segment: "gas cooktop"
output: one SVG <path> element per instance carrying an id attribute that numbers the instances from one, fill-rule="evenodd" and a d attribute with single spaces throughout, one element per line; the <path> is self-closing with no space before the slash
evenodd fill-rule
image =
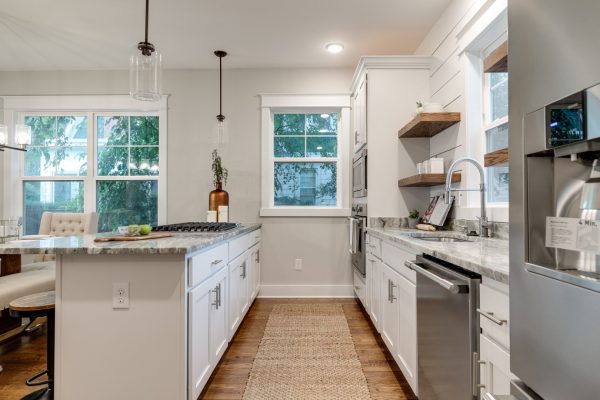
<path id="1" fill-rule="evenodd" d="M 156 232 L 221 232 L 230 230 L 239 227 L 239 224 L 235 223 L 190 222 L 185 223 L 171 224 L 165 225 L 161 225 L 152 227 L 152 230 Z"/>

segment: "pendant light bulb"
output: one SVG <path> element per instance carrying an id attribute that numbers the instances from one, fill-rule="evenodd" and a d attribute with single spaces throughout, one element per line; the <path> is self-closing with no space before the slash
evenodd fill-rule
<path id="1" fill-rule="evenodd" d="M 228 143 L 228 139 L 227 122 L 225 117 L 222 111 L 222 58 L 226 56 L 227 52 L 220 50 L 218 50 L 213 53 L 219 58 L 219 113 L 216 117 L 216 123 L 213 134 L 213 140 L 214 144 L 220 147 Z"/>
<path id="2" fill-rule="evenodd" d="M 157 101 L 161 99 L 162 95 L 162 56 L 152 43 L 148 42 L 149 0 L 146 0 L 145 29 L 145 40 L 139 43 L 131 56 L 129 65 L 130 73 L 130 94 L 132 98 L 145 101 Z"/>
<path id="3" fill-rule="evenodd" d="M 0 124 L 0 146 L 2 146 L 7 145 L 8 141 L 8 127 L 5 125 Z"/>

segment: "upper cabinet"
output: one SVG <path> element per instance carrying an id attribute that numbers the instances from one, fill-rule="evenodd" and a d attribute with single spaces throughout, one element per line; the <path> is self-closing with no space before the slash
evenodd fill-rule
<path id="1" fill-rule="evenodd" d="M 364 146 L 367 142 L 367 84 L 367 75 L 366 73 L 352 97 L 353 105 L 352 103 L 353 115 L 353 138 L 354 152 L 356 152 Z"/>

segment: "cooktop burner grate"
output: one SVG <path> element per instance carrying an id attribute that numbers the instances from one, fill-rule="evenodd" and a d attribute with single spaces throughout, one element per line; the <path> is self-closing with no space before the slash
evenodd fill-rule
<path id="1" fill-rule="evenodd" d="M 188 223 L 183 223 L 163 225 L 155 226 L 151 229 L 156 232 L 221 232 L 230 230 L 240 226 L 235 223 L 226 223 L 192 222 L 186 222 Z"/>

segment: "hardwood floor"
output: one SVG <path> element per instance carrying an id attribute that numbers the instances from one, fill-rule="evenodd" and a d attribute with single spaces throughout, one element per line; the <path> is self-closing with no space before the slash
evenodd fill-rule
<path id="1" fill-rule="evenodd" d="M 256 354 L 271 310 L 275 304 L 288 303 L 325 303 L 336 302 L 342 304 L 359 358 L 373 399 L 378 400 L 417 400 L 410 388 L 359 304 L 354 299 L 320 299 L 316 300 L 302 299 L 257 299 L 253 305 L 202 394 L 200 399 L 225 400 L 241 399 Z M 16 400 L 35 390 L 24 385 L 26 379 L 45 368 L 45 329 L 33 333 L 0 345 L 0 363 L 5 369 L 0 375 L 0 400 Z"/>
<path id="2" fill-rule="evenodd" d="M 353 299 L 320 299 L 316 300 L 302 299 L 257 299 L 248 313 L 240 328 L 200 397 L 207 400 L 228 400 L 241 399 L 243 394 L 253 361 L 258 349 L 270 312 L 274 305 L 284 303 L 338 303 L 342 304 L 350 330 L 373 400 L 417 400 L 388 351 L 360 305 Z"/>

